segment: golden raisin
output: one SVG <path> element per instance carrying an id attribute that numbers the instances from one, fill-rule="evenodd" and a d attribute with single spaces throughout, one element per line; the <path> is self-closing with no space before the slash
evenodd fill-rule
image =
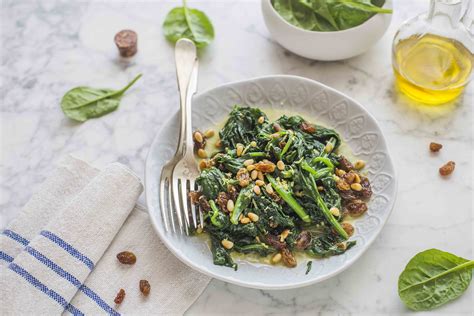
<path id="1" fill-rule="evenodd" d="M 128 251 L 125 251 L 118 253 L 117 256 L 116 256 L 120 263 L 125 264 L 132 264 L 136 263 L 136 257 L 134 253 Z"/>
<path id="2" fill-rule="evenodd" d="M 120 289 L 116 296 L 114 300 L 115 304 L 121 304 L 123 301 L 125 297 L 125 291 L 124 289 Z"/>
<path id="3" fill-rule="evenodd" d="M 149 292 L 150 294 L 151 287 L 148 281 L 146 280 L 140 280 L 139 285 L 140 290 L 143 295 L 148 296 Z"/>
<path id="4" fill-rule="evenodd" d="M 443 147 L 442 144 L 437 143 L 433 142 L 431 142 L 429 146 L 431 152 L 438 152 Z"/>
<path id="5" fill-rule="evenodd" d="M 354 226 L 347 222 L 342 222 L 341 225 L 344 230 L 347 234 L 348 236 L 352 236 L 354 232 Z"/>
<path id="6" fill-rule="evenodd" d="M 439 171 L 440 175 L 444 176 L 448 176 L 449 175 L 454 171 L 455 167 L 455 162 L 453 161 L 449 161 L 439 169 Z"/>

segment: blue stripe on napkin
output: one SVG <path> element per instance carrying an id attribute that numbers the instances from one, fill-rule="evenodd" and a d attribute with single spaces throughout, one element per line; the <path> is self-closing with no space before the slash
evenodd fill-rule
<path id="1" fill-rule="evenodd" d="M 10 263 L 9 269 L 21 276 L 27 281 L 42 292 L 47 295 L 58 303 L 74 315 L 79 315 L 83 316 L 84 314 L 75 307 L 67 302 L 63 297 L 53 290 L 49 288 L 37 279 L 23 268 L 14 263 Z"/>
<path id="2" fill-rule="evenodd" d="M 15 259 L 14 258 L 5 253 L 6 252 L 0 251 L 0 260 L 3 260 L 7 262 L 11 262 Z"/>
<path id="3" fill-rule="evenodd" d="M 43 236 L 55 243 L 73 256 L 82 262 L 91 270 L 93 270 L 94 266 L 94 264 L 91 259 L 90 259 L 86 256 L 73 247 L 73 246 L 66 242 L 58 236 L 53 233 L 52 232 L 43 230 L 39 233 Z"/>
<path id="4" fill-rule="evenodd" d="M 31 247 L 27 246 L 25 249 L 28 253 L 34 257 L 52 270 L 57 274 L 65 279 L 78 288 L 86 295 L 94 301 L 105 311 L 111 315 L 115 315 L 116 316 L 120 315 L 102 299 L 92 290 L 86 286 L 81 284 L 81 282 L 71 274 L 66 271 L 59 266 L 51 260 L 35 249 Z"/>
<path id="5" fill-rule="evenodd" d="M 29 243 L 29 241 L 18 234 L 10 230 L 7 229 L 3 231 L 2 234 L 7 236 L 12 239 L 20 243 L 25 246 Z"/>

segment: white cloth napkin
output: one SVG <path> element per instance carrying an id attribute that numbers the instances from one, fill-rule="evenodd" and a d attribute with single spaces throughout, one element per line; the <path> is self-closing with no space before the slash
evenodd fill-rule
<path id="1" fill-rule="evenodd" d="M 135 204 L 142 191 L 140 180 L 129 170 L 121 164 L 112 164 L 100 171 L 73 157 L 67 157 L 27 204 L 18 216 L 0 236 L 0 315 L 51 315 L 65 313 L 80 314 L 145 314 L 176 315 L 183 314 L 207 286 L 209 278 L 186 267 L 169 252 L 154 233 L 145 210 Z M 116 258 L 116 254 L 125 250 L 134 252 L 138 261 L 133 265 L 122 265 Z M 145 297 L 139 291 L 139 282 L 143 279 L 148 280 L 151 286 L 151 293 Z M 113 300 L 121 287 L 127 293 L 122 304 L 116 305 Z"/>

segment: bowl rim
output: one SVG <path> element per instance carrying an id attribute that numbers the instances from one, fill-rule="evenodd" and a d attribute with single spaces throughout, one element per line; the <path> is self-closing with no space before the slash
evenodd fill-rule
<path id="1" fill-rule="evenodd" d="M 166 233 L 154 216 L 152 215 L 150 206 L 152 203 L 151 198 L 148 193 L 149 183 L 151 181 L 150 162 L 152 154 L 151 148 L 154 147 L 162 131 L 170 121 L 174 119 L 174 115 L 171 115 L 169 119 L 158 129 L 148 151 L 145 163 L 145 175 L 144 179 L 145 189 L 144 191 L 147 210 L 154 229 L 160 239 L 169 251 L 179 260 L 190 268 L 208 276 L 225 282 L 249 288 L 264 290 L 280 290 L 293 289 L 307 286 L 321 282 L 331 278 L 346 270 L 351 266 L 365 253 L 380 234 L 390 217 L 394 207 L 398 193 L 398 176 L 389 147 L 385 141 L 385 144 L 388 160 L 393 170 L 394 188 L 393 198 L 389 202 L 387 206 L 388 210 L 387 218 L 378 226 L 372 238 L 366 241 L 365 247 L 351 259 L 347 261 L 345 265 L 321 277 L 310 279 L 306 281 L 281 285 L 268 285 L 258 282 L 250 283 L 241 281 L 236 277 L 228 277 L 220 275 L 206 268 L 195 264 L 187 258 L 180 255 L 179 251 L 175 247 L 165 236 Z M 384 139 L 386 139 L 378 122 L 372 114 L 361 104 L 344 93 L 315 80 L 299 76 L 291 75 L 266 75 L 225 83 L 208 89 L 194 96 L 193 99 L 200 95 L 204 95 L 213 90 L 251 81 L 266 79 L 272 79 L 283 78 L 301 80 L 311 83 L 315 83 L 329 90 L 337 93 L 364 109 L 366 115 L 372 119 L 379 130 Z M 155 180 L 157 175 L 152 175 Z M 162 216 L 158 213 L 157 216 Z"/>
<path id="2" fill-rule="evenodd" d="M 325 36 L 329 36 L 331 34 L 340 34 L 349 33 L 352 31 L 358 31 L 358 29 L 362 29 L 366 25 L 372 21 L 373 21 L 376 16 L 381 14 L 384 19 L 384 16 L 388 16 L 389 20 L 393 19 L 392 18 L 393 12 L 390 14 L 383 14 L 378 13 L 369 18 L 368 20 L 359 25 L 344 30 L 332 31 L 326 31 L 328 32 L 320 31 L 315 31 L 303 29 L 296 26 L 290 23 L 283 18 L 276 10 L 273 6 L 271 2 L 273 0 L 262 0 L 262 4 L 266 2 L 271 9 L 272 14 L 277 16 L 278 19 L 291 28 L 298 31 L 309 34 L 316 34 Z M 383 7 L 390 3 L 389 7 L 393 10 L 392 5 L 392 0 L 386 0 Z"/>

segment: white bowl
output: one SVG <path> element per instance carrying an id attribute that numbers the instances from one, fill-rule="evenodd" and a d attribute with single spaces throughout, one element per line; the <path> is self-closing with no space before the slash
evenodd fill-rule
<path id="1" fill-rule="evenodd" d="M 360 104 L 341 93 L 318 82 L 299 77 L 282 75 L 257 78 L 223 85 L 198 95 L 193 100 L 193 126 L 202 130 L 215 126 L 227 117 L 233 105 L 260 106 L 264 112 L 267 109 L 284 110 L 287 114 L 300 114 L 308 119 L 336 129 L 357 157 L 366 161 L 366 167 L 373 191 L 373 195 L 368 205 L 368 212 L 354 221 L 355 233 L 351 239 L 357 241 L 356 245 L 344 254 L 323 259 L 313 259 L 312 270 L 306 275 L 306 263 L 309 259 L 299 259 L 297 268 L 250 263 L 244 260 L 236 260 L 239 266 L 237 272 L 230 268 L 214 265 L 208 244 L 201 238 L 177 235 L 170 232 L 165 232 L 159 206 L 159 180 L 162 167 L 174 154 L 178 139 L 179 120 L 177 113 L 164 125 L 158 133 L 151 147 L 147 158 L 145 176 L 147 206 L 154 227 L 163 242 L 174 255 L 190 267 L 214 278 L 243 286 L 262 289 L 282 289 L 300 287 L 321 281 L 339 273 L 355 262 L 376 238 L 388 218 L 395 200 L 397 184 L 393 165 L 385 139 L 376 121 Z"/>
<path id="2" fill-rule="evenodd" d="M 311 59 L 327 61 L 331 61 L 351 58 L 364 52 L 372 46 L 384 35 L 390 24 L 392 14 L 377 14 L 361 25 L 346 30 L 331 32 L 318 32 L 305 30 L 297 27 L 289 23 L 281 17 L 271 4 L 271 0 L 261 0 L 262 11 L 265 23 L 271 35 L 277 42 L 288 50 L 298 55 Z M 391 0 L 387 0 L 383 8 L 391 8 Z"/>

